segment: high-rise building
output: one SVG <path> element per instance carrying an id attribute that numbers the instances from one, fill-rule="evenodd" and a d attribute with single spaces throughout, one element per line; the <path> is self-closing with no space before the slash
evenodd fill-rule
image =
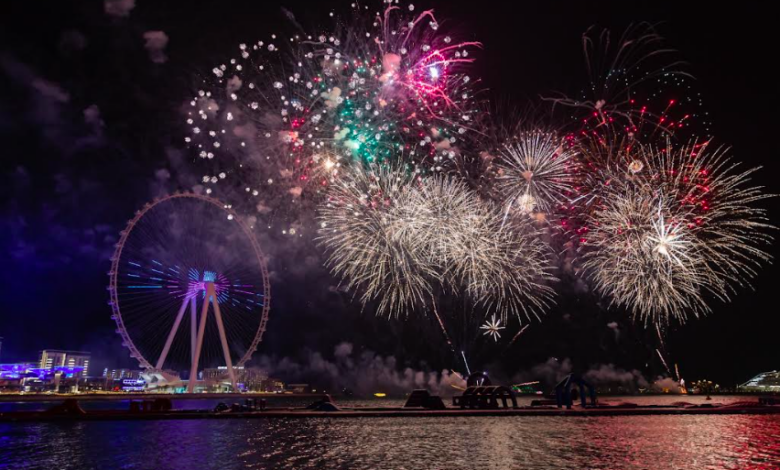
<path id="1" fill-rule="evenodd" d="M 82 376 L 87 376 L 91 354 L 88 352 L 78 351 L 56 350 L 49 349 L 40 351 L 39 368 L 47 370 L 51 370 L 57 367 L 84 367 L 80 374 Z"/>

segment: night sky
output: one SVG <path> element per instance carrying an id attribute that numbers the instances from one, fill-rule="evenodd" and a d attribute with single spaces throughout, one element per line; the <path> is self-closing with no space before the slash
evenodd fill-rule
<path id="1" fill-rule="evenodd" d="M 13 2 L 0 19 L 0 252 L 3 261 L 0 271 L 0 336 L 4 337 L 1 362 L 35 359 L 40 348 L 91 349 L 100 364 L 133 366 L 114 331 L 106 288 L 110 257 L 119 232 L 135 210 L 153 197 L 195 185 L 201 174 L 194 151 L 184 146 L 185 127 L 182 107 L 214 64 L 233 54 L 237 44 L 265 38 L 287 21 L 282 6 L 306 27 L 322 24 L 331 10 L 347 12 L 350 1 L 310 7 L 303 2 L 249 1 L 118 1 L 108 14 L 102 1 Z M 484 43 L 473 74 L 482 76 L 487 97 L 509 110 L 541 106 L 538 96 L 560 91 L 573 94 L 587 84 L 580 35 L 593 25 L 620 32 L 633 23 L 650 21 L 687 63 L 703 99 L 717 142 L 731 145 L 735 156 L 749 166 L 764 166 L 752 181 L 770 193 L 780 193 L 776 127 L 780 105 L 774 61 L 778 43 L 773 15 L 752 10 L 716 9 L 657 2 L 485 2 L 417 2 L 462 28 L 466 37 Z M 303 350 L 320 351 L 327 356 L 340 341 L 397 358 L 399 364 L 436 369 L 452 365 L 441 336 L 429 319 L 415 317 L 394 321 L 378 318 L 332 288 L 335 282 L 321 266 L 316 247 L 263 236 L 264 249 L 269 253 L 274 301 L 269 329 L 258 353 L 278 357 L 299 355 Z M 474 361 L 508 377 L 551 358 L 570 358 L 576 370 L 611 363 L 625 369 L 637 369 L 651 378 L 664 373 L 656 355 L 655 331 L 633 323 L 624 311 L 609 308 L 596 296 L 562 284 L 557 306 L 510 348 L 491 347 L 484 341 L 474 351 Z M 708 378 L 729 386 L 780 366 L 776 290 L 780 274 L 776 265 L 764 267 L 754 283 L 755 291 L 743 290 L 729 305 L 712 301 L 713 314 L 669 329 L 667 341 L 669 357 L 689 379 Z M 774 224 L 780 223 L 780 199 L 763 202 Z M 148 31 L 162 31 L 169 41 L 161 48 L 160 34 L 143 36 Z M 769 249 L 776 260 L 780 254 L 777 243 Z"/>

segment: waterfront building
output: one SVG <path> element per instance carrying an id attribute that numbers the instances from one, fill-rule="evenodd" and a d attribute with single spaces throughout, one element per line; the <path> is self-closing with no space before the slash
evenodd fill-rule
<path id="1" fill-rule="evenodd" d="M 233 368 L 236 381 L 243 390 L 259 392 L 279 392 L 284 390 L 284 384 L 277 379 L 269 378 L 267 374 L 263 369 L 239 366 Z M 216 383 L 229 381 L 229 376 L 226 365 L 215 368 L 207 368 L 202 371 L 202 379 L 207 382 Z"/>
<path id="2" fill-rule="evenodd" d="M 0 364 L 0 387 L 6 390 L 15 390 L 31 392 L 60 391 L 78 391 L 79 380 L 85 378 L 85 368 L 81 366 L 53 366 L 49 368 L 41 368 L 39 363 L 16 363 L 12 364 Z"/>
<path id="3" fill-rule="evenodd" d="M 143 371 L 139 370 L 123 369 L 111 369 L 105 368 L 103 372 L 103 376 L 106 380 L 111 381 L 120 381 L 124 379 L 139 379 Z"/>
<path id="4" fill-rule="evenodd" d="M 742 384 L 738 386 L 739 391 L 750 392 L 780 392 L 780 371 L 774 370 L 773 371 L 765 372 L 759 374 Z"/>
<path id="5" fill-rule="evenodd" d="M 59 367 L 74 368 L 81 368 L 80 376 L 87 376 L 91 354 L 92 353 L 80 351 L 56 350 L 48 349 L 40 351 L 39 368 L 45 370 L 52 370 Z"/>
<path id="6" fill-rule="evenodd" d="M 0 364 L 0 379 L 7 380 L 17 380 L 23 378 L 29 371 L 37 368 L 37 364 L 31 363 L 10 363 L 6 364 Z"/>
<path id="7" fill-rule="evenodd" d="M 294 393 L 310 393 L 312 392 L 311 387 L 307 384 L 288 384 L 286 388 L 286 391 Z"/>
<path id="8" fill-rule="evenodd" d="M 284 392 L 285 388 L 285 383 L 278 379 L 272 378 L 266 378 L 261 384 L 259 391 L 269 393 L 280 393 Z"/>
<path id="9" fill-rule="evenodd" d="M 111 389 L 110 388 L 107 379 L 104 377 L 86 377 L 78 380 L 78 385 L 81 392 L 107 391 Z"/>

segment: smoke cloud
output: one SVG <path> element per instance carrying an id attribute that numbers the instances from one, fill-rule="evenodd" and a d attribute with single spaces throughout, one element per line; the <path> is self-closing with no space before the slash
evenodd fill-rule
<path id="1" fill-rule="evenodd" d="M 658 377 L 656 381 L 653 382 L 652 386 L 652 390 L 655 392 L 671 393 L 676 394 L 680 394 L 681 392 L 680 384 L 675 380 L 671 378 L 667 377 Z"/>
<path id="2" fill-rule="evenodd" d="M 162 31 L 146 31 L 143 36 L 145 40 L 145 47 L 149 54 L 151 61 L 155 63 L 160 64 L 167 62 L 168 58 L 165 53 L 165 49 L 168 43 L 169 39 L 166 33 Z"/>
<path id="3" fill-rule="evenodd" d="M 592 366 L 580 375 L 597 388 L 619 388 L 628 392 L 637 392 L 641 389 L 650 388 L 650 383 L 641 372 L 635 369 L 631 370 L 626 370 L 611 364 L 597 364 Z M 549 358 L 546 362 L 535 365 L 528 370 L 516 374 L 513 379 L 513 383 L 531 381 L 539 381 L 542 385 L 544 390 L 548 391 L 569 374 L 574 372 L 572 362 L 568 357 L 561 360 L 554 358 Z"/>
<path id="4" fill-rule="evenodd" d="M 290 383 L 306 383 L 317 389 L 322 389 L 332 393 L 338 393 L 345 389 L 351 390 L 358 396 L 368 396 L 377 392 L 383 392 L 393 396 L 402 396 L 414 389 L 422 388 L 441 396 L 457 395 L 466 385 L 465 380 L 459 375 L 449 370 L 435 371 L 417 369 L 403 366 L 393 356 L 382 356 L 369 350 L 358 352 L 352 343 L 342 342 L 335 347 L 331 358 L 327 358 L 320 353 L 308 350 L 296 358 L 288 357 L 262 356 L 254 362 L 271 376 Z M 626 370 L 611 364 L 596 364 L 583 373 L 582 377 L 596 387 L 602 389 L 606 388 L 633 393 L 648 389 L 657 392 L 679 392 L 679 384 L 671 378 L 659 377 L 651 384 L 639 370 Z M 548 392 L 567 375 L 573 372 L 572 360 L 552 358 L 514 376 L 508 385 L 539 380 L 542 391 Z"/>
<path id="5" fill-rule="evenodd" d="M 129 16 L 130 12 L 135 8 L 135 0 L 104 0 L 104 10 L 107 15 L 115 17 L 125 17 Z"/>
<path id="6" fill-rule="evenodd" d="M 352 343 L 342 342 L 334 348 L 332 359 L 328 359 L 318 352 L 307 351 L 299 358 L 286 357 L 279 359 L 275 357 L 263 356 L 256 361 L 258 366 L 266 371 L 271 376 L 282 379 L 289 383 L 307 383 L 318 389 L 322 388 L 332 393 L 347 389 L 351 390 L 358 396 L 368 396 L 377 392 L 382 392 L 392 396 L 400 396 L 418 388 L 428 389 L 431 393 L 443 396 L 449 396 L 460 393 L 455 387 L 465 388 L 465 381 L 457 375 L 444 369 L 440 372 L 419 370 L 409 367 L 404 367 L 392 356 L 384 357 L 371 351 L 357 352 Z"/>

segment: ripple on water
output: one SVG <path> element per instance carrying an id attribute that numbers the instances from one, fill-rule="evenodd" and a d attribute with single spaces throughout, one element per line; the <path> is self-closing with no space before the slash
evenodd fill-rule
<path id="1" fill-rule="evenodd" d="M 740 415 L 689 416 L 555 417 L 509 417 L 373 418 L 338 418 L 258 420 L 197 420 L 0 424 L 0 469 L 137 469 L 141 470 L 182 469 L 408 469 L 583 469 L 661 469 L 780 468 L 780 416 Z"/>

